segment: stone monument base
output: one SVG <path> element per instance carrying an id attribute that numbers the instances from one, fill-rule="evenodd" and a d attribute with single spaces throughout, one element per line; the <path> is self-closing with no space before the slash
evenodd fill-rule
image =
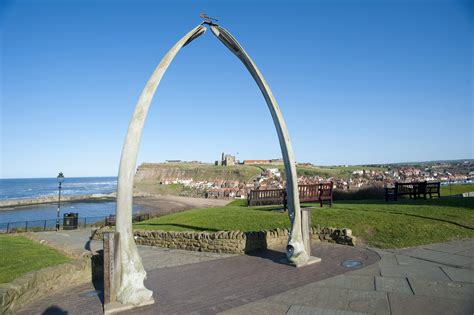
<path id="1" fill-rule="evenodd" d="M 321 258 L 313 256 L 310 256 L 307 261 L 300 263 L 296 263 L 288 261 L 288 260 L 286 257 L 280 260 L 280 263 L 285 264 L 292 266 L 297 267 L 297 268 L 306 266 L 311 265 L 316 263 L 321 262 Z"/>
<path id="2" fill-rule="evenodd" d="M 104 315 L 113 314 L 130 310 L 134 308 L 150 305 L 155 303 L 154 299 L 152 297 L 151 299 L 142 303 L 138 305 L 130 304 L 122 304 L 118 302 L 112 302 L 104 305 Z"/>

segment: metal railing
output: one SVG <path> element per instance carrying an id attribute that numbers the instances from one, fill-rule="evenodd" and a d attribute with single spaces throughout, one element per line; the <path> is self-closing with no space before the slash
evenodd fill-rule
<path id="1" fill-rule="evenodd" d="M 56 230 L 56 219 L 50 219 L 46 220 L 20 221 L 12 222 L 0 223 L 0 234 L 15 233 L 31 232 L 54 231 Z M 102 226 L 106 225 L 107 220 L 110 216 L 98 216 L 94 217 L 79 217 L 78 220 L 77 228 L 85 228 L 95 226 Z M 132 220 L 134 222 L 139 222 L 150 219 L 150 214 L 134 214 Z M 60 229 L 63 229 L 63 224 L 64 222 L 62 218 L 60 221 Z"/>

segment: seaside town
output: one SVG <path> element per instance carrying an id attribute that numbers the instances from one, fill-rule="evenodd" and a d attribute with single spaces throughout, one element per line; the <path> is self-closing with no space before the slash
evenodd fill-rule
<path id="1" fill-rule="evenodd" d="M 340 165 L 328 169 L 349 170 L 340 175 L 328 176 L 317 174 L 319 169 L 324 171 L 325 168 L 318 168 L 310 163 L 297 163 L 298 173 L 302 170 L 307 172 L 298 175 L 298 185 L 310 185 L 333 181 L 335 190 L 356 190 L 371 186 L 380 187 L 385 187 L 393 185 L 397 182 L 441 182 L 441 185 L 473 183 L 474 177 L 474 160 L 461 160 L 459 161 L 449 161 L 429 162 L 412 164 L 408 163 L 398 164 L 365 165 L 357 166 Z M 160 185 L 181 185 L 186 188 L 185 195 L 202 196 L 208 198 L 246 198 L 250 190 L 258 190 L 281 189 L 285 186 L 283 159 L 255 160 L 257 159 L 238 161 L 234 155 L 222 153 L 221 158 L 215 161 L 214 166 L 258 166 L 262 172 L 246 181 L 218 179 L 212 180 L 197 180 L 191 177 L 182 178 L 178 175 L 171 176 L 160 180 Z M 172 165 L 177 164 L 205 164 L 198 161 L 167 160 L 166 164 Z"/>

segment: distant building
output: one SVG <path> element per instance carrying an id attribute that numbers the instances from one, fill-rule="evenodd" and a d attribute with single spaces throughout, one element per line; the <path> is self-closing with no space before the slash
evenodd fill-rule
<path id="1" fill-rule="evenodd" d="M 270 164 L 283 164 L 284 162 L 282 158 L 278 158 L 280 159 L 272 159 L 268 160 L 270 161 Z"/>
<path id="2" fill-rule="evenodd" d="M 283 164 L 283 159 L 269 159 L 267 160 L 244 160 L 243 163 L 244 165 L 259 164 Z"/>
<path id="3" fill-rule="evenodd" d="M 221 160 L 219 161 L 215 161 L 215 165 L 220 166 L 231 166 L 236 165 L 236 160 L 235 156 L 228 154 L 226 154 L 222 153 Z"/>
<path id="4" fill-rule="evenodd" d="M 270 164 L 270 160 L 244 160 L 243 163 L 244 165 L 255 164 Z"/>
<path id="5" fill-rule="evenodd" d="M 184 161 L 180 160 L 167 160 L 164 162 L 169 163 L 181 163 Z"/>

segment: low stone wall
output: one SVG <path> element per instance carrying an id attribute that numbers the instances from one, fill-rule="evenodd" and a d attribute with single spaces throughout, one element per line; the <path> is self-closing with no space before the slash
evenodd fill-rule
<path id="1" fill-rule="evenodd" d="M 135 230 L 134 233 L 136 244 L 178 249 L 198 251 L 232 253 L 241 254 L 260 249 L 275 248 L 287 245 L 289 229 L 278 229 L 254 232 L 229 231 L 211 232 L 197 232 L 189 231 L 183 232 L 161 231 Z M 321 229 L 317 227 L 313 227 L 311 236 L 313 240 L 331 242 L 341 244 L 355 246 L 356 240 L 350 229 L 339 229 L 328 227 Z M 110 229 L 104 228 L 92 230 L 91 238 L 97 240 L 102 240 L 104 231 L 110 231 Z"/>
<path id="2" fill-rule="evenodd" d="M 56 266 L 49 267 L 28 273 L 20 277 L 9 283 L 0 284 L 0 314 L 13 314 L 22 308 L 27 304 L 31 302 L 47 295 L 54 291 L 68 286 L 71 284 L 76 284 L 88 282 L 92 280 L 91 259 L 82 259 Z"/>

